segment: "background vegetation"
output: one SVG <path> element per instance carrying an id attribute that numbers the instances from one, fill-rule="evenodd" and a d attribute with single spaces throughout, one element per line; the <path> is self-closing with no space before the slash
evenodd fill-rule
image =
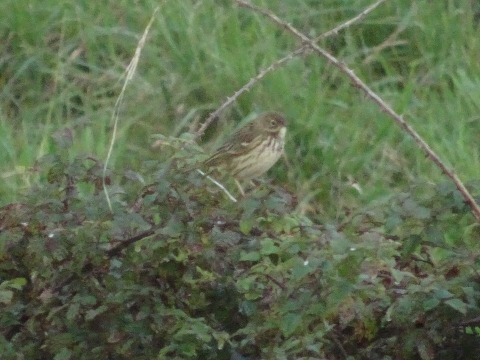
<path id="1" fill-rule="evenodd" d="M 101 170 L 111 138 L 113 106 L 122 87 L 125 68 L 158 1 L 27 1 L 5 0 L 0 3 L 0 184 L 0 282 L 0 346 L 5 358 L 88 358 L 92 348 L 98 358 L 148 358 L 250 359 L 269 358 L 394 359 L 473 358 L 478 353 L 479 297 L 478 272 L 478 225 L 452 185 L 403 132 L 336 69 L 314 55 L 297 58 L 262 80 L 223 114 L 200 141 L 201 148 L 190 143 L 182 133 L 196 128 L 209 114 L 263 68 L 301 45 L 290 35 L 263 18 L 228 1 L 164 1 L 153 24 L 135 76 L 128 88 L 120 115 L 119 131 L 108 175 L 114 210 L 110 214 L 101 187 Z M 387 1 L 365 19 L 319 44 L 342 60 L 397 111 L 427 140 L 439 155 L 478 193 L 479 157 L 480 61 L 479 4 L 474 0 Z M 243 119 L 265 110 L 281 111 L 289 121 L 286 157 L 267 174 L 270 180 L 236 206 L 189 169 L 208 152 Z M 313 38 L 361 12 L 371 1 L 264 1 L 254 2 L 269 9 Z M 164 134 L 155 148 L 153 134 Z"/>

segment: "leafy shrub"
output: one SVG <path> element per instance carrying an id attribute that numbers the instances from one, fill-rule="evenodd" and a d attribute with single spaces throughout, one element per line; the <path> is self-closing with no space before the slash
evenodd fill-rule
<path id="1" fill-rule="evenodd" d="M 454 188 L 448 185 L 420 186 L 358 211 L 346 209 L 336 223 L 323 223 L 296 212 L 296 198 L 287 190 L 268 183 L 261 184 L 246 197 L 234 203 L 194 169 L 205 156 L 189 139 L 164 138 L 160 140 L 164 161 L 150 161 L 143 164 L 144 173 L 126 172 L 118 183 L 112 183 L 110 172 L 105 179 L 113 208 L 110 212 L 103 190 L 103 165 L 93 157 L 78 158 L 69 164 L 63 156 L 46 156 L 37 168 L 44 181 L 30 190 L 21 201 L 1 208 L 0 241 L 0 302 L 0 347 L 3 359 L 143 359 L 166 358 L 219 359 L 290 359 L 294 358 L 363 359 L 434 359 L 473 358 L 478 350 L 479 281 L 478 276 L 478 226 Z"/>

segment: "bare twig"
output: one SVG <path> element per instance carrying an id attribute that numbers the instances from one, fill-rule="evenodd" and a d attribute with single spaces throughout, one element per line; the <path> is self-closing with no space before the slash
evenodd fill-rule
<path id="1" fill-rule="evenodd" d="M 480 323 L 480 316 L 478 316 L 472 319 L 466 320 L 459 323 L 458 325 L 463 326 L 477 325 L 477 327 Z"/>
<path id="2" fill-rule="evenodd" d="M 121 251 L 130 245 L 141 240 L 150 236 L 154 235 L 156 230 L 157 230 L 162 226 L 155 226 L 132 237 L 124 240 L 121 240 L 119 244 L 106 252 L 107 257 L 110 259 L 119 255 L 120 255 Z M 158 235 L 161 236 L 163 235 Z"/>
<path id="3" fill-rule="evenodd" d="M 382 3 L 387 0 L 378 0 L 354 17 L 350 19 L 336 27 L 324 33 L 313 39 L 314 42 L 317 42 L 327 37 L 332 35 L 336 35 L 342 30 L 349 27 L 356 22 L 360 21 L 364 18 L 377 7 Z M 308 44 L 303 47 L 309 47 Z"/>
<path id="4" fill-rule="evenodd" d="M 198 130 L 194 133 L 195 137 L 200 137 L 208 126 L 218 117 L 220 113 L 231 104 L 243 93 L 249 90 L 253 85 L 259 81 L 269 73 L 281 67 L 285 63 L 298 56 L 304 54 L 306 50 L 310 49 L 310 46 L 307 44 L 288 54 L 284 57 L 276 61 L 266 68 L 262 70 L 246 84 L 225 101 L 222 105 L 213 112 L 208 117 Z M 316 37 L 313 41 L 317 42 L 327 37 L 338 34 L 342 30 L 361 20 L 382 3 L 387 0 L 378 0 L 354 17 L 334 28 Z"/>
<path id="5" fill-rule="evenodd" d="M 140 55 L 144 45 L 151 26 L 155 18 L 156 13 L 160 10 L 160 4 L 155 9 L 139 41 L 135 50 L 135 53 L 128 66 L 125 72 L 125 80 L 121 91 L 116 101 L 112 115 L 113 125 L 114 123 L 110 144 L 104 166 L 103 171 L 103 188 L 110 211 L 112 211 L 112 207 L 105 180 L 106 180 L 106 175 L 108 164 L 112 154 L 116 138 L 119 119 L 119 113 L 123 100 L 126 89 L 134 74 L 139 61 Z"/>
<path id="6" fill-rule="evenodd" d="M 202 135 L 206 129 L 216 117 L 239 97 L 243 93 L 248 90 L 256 83 L 266 75 L 270 72 L 278 68 L 283 64 L 290 60 L 304 51 L 304 47 L 298 50 L 275 62 L 265 69 L 261 71 L 258 75 L 253 78 L 239 90 L 233 94 L 233 96 L 227 98 L 227 99 L 222 105 L 209 115 L 209 116 L 206 120 L 201 126 L 194 134 L 195 138 L 196 138 Z"/>
<path id="7" fill-rule="evenodd" d="M 372 100 L 415 140 L 418 145 L 427 155 L 454 183 L 466 201 L 471 207 L 478 221 L 480 219 L 480 208 L 463 183 L 452 169 L 449 169 L 445 164 L 416 131 L 404 120 L 402 116 L 398 114 L 374 92 L 358 77 L 354 73 L 353 71 L 328 52 L 316 45 L 315 42 L 288 23 L 279 18 L 271 12 L 250 4 L 243 0 L 234 0 L 241 6 L 252 10 L 268 18 L 278 25 L 290 32 L 300 39 L 320 56 L 325 58 L 349 77 L 353 84 L 357 87 L 363 90 L 367 97 Z"/>

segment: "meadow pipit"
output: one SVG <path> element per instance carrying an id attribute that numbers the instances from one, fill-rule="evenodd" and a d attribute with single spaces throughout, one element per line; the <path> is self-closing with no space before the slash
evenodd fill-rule
<path id="1" fill-rule="evenodd" d="M 261 115 L 240 129 L 225 141 L 205 163 L 209 167 L 220 167 L 224 169 L 232 175 L 243 196 L 245 194 L 238 180 L 250 180 L 261 175 L 270 169 L 277 161 L 283 153 L 286 130 L 286 122 L 281 114 L 274 112 L 269 112 Z"/>

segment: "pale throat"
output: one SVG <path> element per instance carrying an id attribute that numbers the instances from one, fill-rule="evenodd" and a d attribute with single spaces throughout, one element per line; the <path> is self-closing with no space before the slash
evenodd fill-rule
<path id="1" fill-rule="evenodd" d="M 286 133 L 286 127 L 284 127 L 280 129 L 279 133 L 279 137 L 280 137 L 282 141 L 284 141 Z"/>

